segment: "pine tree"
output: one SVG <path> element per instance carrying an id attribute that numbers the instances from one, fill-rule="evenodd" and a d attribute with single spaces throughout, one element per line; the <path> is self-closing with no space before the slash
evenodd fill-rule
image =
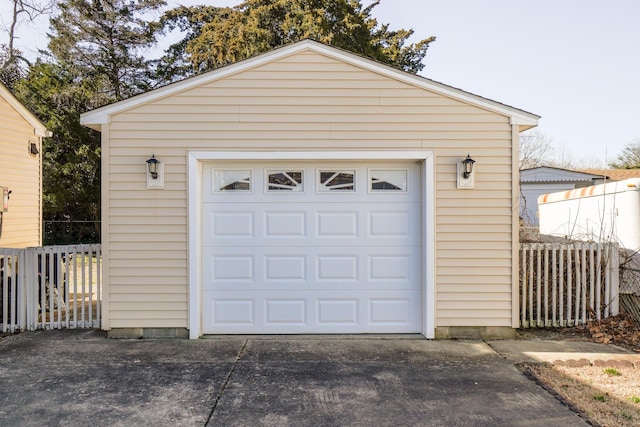
<path id="1" fill-rule="evenodd" d="M 182 40 L 172 46 L 163 61 L 165 75 L 170 76 L 202 72 L 232 63 L 302 39 L 309 38 L 383 62 L 415 74 L 424 67 L 423 61 L 430 43 L 436 39 L 431 37 L 407 46 L 407 39 L 413 34 L 413 30 L 390 31 L 389 25 L 381 25 L 370 15 L 379 0 L 364 8 L 359 0 L 247 0 L 234 8 L 220 8 L 209 6 L 180 7 L 167 12 L 163 18 L 165 29 L 179 28 L 187 34 Z M 179 66 L 173 66 L 177 58 L 181 61 Z M 191 64 L 191 70 L 187 70 L 185 64 Z"/>
<path id="2" fill-rule="evenodd" d="M 155 44 L 157 24 L 146 19 L 144 15 L 157 11 L 166 4 L 164 0 L 67 0 L 59 4 L 60 14 L 51 19 L 52 34 L 50 36 L 49 50 L 57 62 L 75 70 L 76 74 L 102 83 L 102 91 L 114 100 L 120 100 L 145 91 L 153 87 L 153 62 L 143 55 Z"/>

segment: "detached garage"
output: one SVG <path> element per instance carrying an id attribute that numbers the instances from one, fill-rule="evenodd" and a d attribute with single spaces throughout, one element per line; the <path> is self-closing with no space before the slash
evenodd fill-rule
<path id="1" fill-rule="evenodd" d="M 102 178 L 104 278 L 103 325 L 113 337 L 189 336 L 193 339 L 205 334 L 417 333 L 428 337 L 511 336 L 518 323 L 518 132 L 534 127 L 540 117 L 313 41 L 307 40 L 83 114 L 80 122 L 102 132 Z"/>

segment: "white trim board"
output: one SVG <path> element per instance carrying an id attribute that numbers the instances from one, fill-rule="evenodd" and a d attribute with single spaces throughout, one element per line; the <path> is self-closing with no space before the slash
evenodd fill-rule
<path id="1" fill-rule="evenodd" d="M 427 338 L 435 338 L 435 190 L 434 155 L 432 151 L 330 151 L 326 152 L 308 151 L 267 152 L 189 151 L 187 155 L 188 171 L 188 246 L 189 268 L 189 334 L 191 339 L 199 338 L 202 330 L 201 321 L 202 317 L 201 304 L 202 275 L 201 264 L 201 220 L 202 161 L 223 160 L 325 160 L 347 159 L 356 160 L 380 160 L 389 159 L 421 161 L 423 186 L 422 205 L 422 245 L 423 253 L 422 286 L 423 292 L 422 313 L 423 319 L 421 332 Z"/>

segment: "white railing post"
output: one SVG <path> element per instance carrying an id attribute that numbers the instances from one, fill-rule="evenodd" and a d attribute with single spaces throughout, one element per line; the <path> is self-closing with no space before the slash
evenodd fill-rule
<path id="1" fill-rule="evenodd" d="M 595 303 L 595 265 L 594 248 L 595 244 L 591 243 L 589 246 L 589 302 L 590 316 L 593 316 L 596 310 Z"/>
<path id="2" fill-rule="evenodd" d="M 37 294 L 38 288 L 38 271 L 37 258 L 35 248 L 27 248 L 23 251 L 24 261 L 24 267 L 22 270 L 23 289 L 26 297 L 26 316 L 27 318 L 25 327 L 29 330 L 34 330 L 37 328 L 38 308 Z"/>
<path id="3" fill-rule="evenodd" d="M 101 268 L 102 270 L 101 262 L 102 258 L 101 249 L 101 245 L 95 245 L 96 263 L 96 285 L 97 303 L 96 312 L 97 322 L 92 326 L 99 328 L 101 327 L 102 303 L 101 284 Z"/>
<path id="4" fill-rule="evenodd" d="M 525 328 L 529 326 L 526 320 L 526 310 L 527 304 L 526 291 L 527 287 L 526 276 L 527 268 L 526 259 L 527 245 L 521 245 L 520 247 L 521 265 L 520 263 L 521 288 L 520 311 L 520 315 L 521 319 L 520 321 L 521 327 Z"/>
<path id="5" fill-rule="evenodd" d="M 552 327 L 558 327 L 559 325 L 557 314 L 558 294 L 557 287 L 558 283 L 557 278 L 557 247 L 553 246 L 552 249 L 552 278 L 551 282 L 552 290 Z"/>
<path id="6" fill-rule="evenodd" d="M 604 249 L 602 244 L 598 244 L 597 248 L 596 261 L 596 281 L 595 300 L 595 304 L 596 320 L 600 320 L 602 316 L 602 307 L 601 303 L 602 287 L 603 280 L 602 279 L 602 263 L 603 249 Z"/>
<path id="7" fill-rule="evenodd" d="M 8 331 L 10 326 L 11 321 L 9 318 L 9 308 L 10 304 L 9 299 L 9 291 L 8 287 L 9 279 L 9 256 L 5 253 L 2 258 L 2 279 L 0 282 L 0 289 L 1 293 L 0 296 L 2 300 L 2 304 L 0 307 L 2 319 L 2 327 L 0 331 L 4 333 Z"/>
<path id="8" fill-rule="evenodd" d="M 559 255 L 559 316 L 559 326 L 562 327 L 566 326 L 566 323 L 564 309 L 564 297 L 565 293 L 564 288 L 565 284 L 564 275 L 564 245 L 558 245 Z"/>
<path id="9" fill-rule="evenodd" d="M 528 295 L 527 299 L 529 303 L 529 327 L 535 327 L 534 310 L 533 298 L 534 280 L 534 245 L 531 245 L 529 249 L 529 261 L 528 266 L 529 272 Z"/>
<path id="10" fill-rule="evenodd" d="M 550 284 L 549 275 L 549 247 L 545 245 L 544 252 L 544 277 L 543 275 L 544 283 L 544 291 L 543 295 L 544 301 L 543 305 L 544 311 L 544 326 L 546 327 L 550 326 L 549 319 L 549 282 Z"/>

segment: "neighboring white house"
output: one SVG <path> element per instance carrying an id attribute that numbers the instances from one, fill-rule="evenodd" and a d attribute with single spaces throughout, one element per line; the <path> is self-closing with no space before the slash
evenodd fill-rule
<path id="1" fill-rule="evenodd" d="M 427 337 L 512 337 L 519 324 L 518 279 L 518 133 L 537 125 L 539 116 L 312 41 L 306 40 L 86 113 L 80 122 L 102 132 L 102 167 L 103 326 L 112 337 L 185 336 L 196 338 L 204 334 L 361 333 L 420 333 Z M 468 156 L 476 162 L 472 173 L 465 172 L 461 164 Z"/>
<path id="2" fill-rule="evenodd" d="M 552 167 L 543 166 L 529 169 L 520 170 L 520 216 L 524 222 L 528 225 L 537 227 L 539 223 L 538 218 L 538 207 L 537 200 L 540 195 L 584 187 L 596 184 L 602 182 L 606 175 L 576 171 Z"/>
<path id="3" fill-rule="evenodd" d="M 42 138 L 51 136 L 42 123 L 18 101 L 15 96 L 0 82 L 0 247 L 25 247 L 42 245 Z"/>

